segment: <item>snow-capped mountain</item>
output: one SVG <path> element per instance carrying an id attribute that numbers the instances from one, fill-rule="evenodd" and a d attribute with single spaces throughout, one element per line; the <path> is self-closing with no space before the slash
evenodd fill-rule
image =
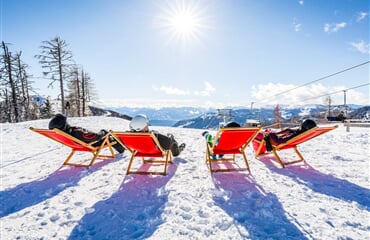
<path id="1" fill-rule="evenodd" d="M 253 109 L 239 108 L 231 109 L 231 116 L 225 118 L 219 114 L 218 109 L 187 107 L 181 107 L 145 108 L 115 107 L 107 107 L 108 111 L 114 111 L 129 116 L 134 116 L 138 114 L 146 114 L 150 120 L 151 125 L 158 126 L 171 126 L 187 128 L 196 128 L 201 129 L 218 128 L 221 122 L 233 120 L 243 125 L 249 119 L 255 119 L 266 125 L 268 125 L 276 121 L 276 106 L 262 107 L 264 108 Z M 281 120 L 287 122 L 293 119 L 296 121 L 309 117 L 320 118 L 324 118 L 329 115 L 328 106 L 311 104 L 310 105 L 294 106 L 279 105 L 278 107 Z M 338 116 L 336 115 L 344 109 L 342 105 L 337 106 L 331 106 L 330 111 L 330 116 Z M 356 105 L 349 105 L 347 109 L 350 115 L 362 106 Z"/>
<path id="2" fill-rule="evenodd" d="M 152 125 L 161 126 L 170 126 L 174 125 L 177 121 L 185 119 L 189 119 L 201 116 L 209 111 L 217 111 L 214 109 L 201 108 L 191 107 L 180 107 L 178 108 L 174 107 L 152 108 L 141 108 L 119 107 L 107 107 L 106 109 L 112 110 L 125 115 L 134 116 L 138 114 L 144 114 L 148 116 Z"/>
<path id="3" fill-rule="evenodd" d="M 231 116 L 225 118 L 221 115 L 219 115 L 217 111 L 204 114 L 198 117 L 186 120 L 179 121 L 174 125 L 175 127 L 194 128 L 206 129 L 211 128 L 215 129 L 219 127 L 222 122 L 226 121 L 235 121 L 242 125 L 244 125 L 248 119 L 253 119 L 258 120 L 262 123 L 266 125 L 270 124 L 274 121 L 276 121 L 276 116 L 275 109 L 269 108 L 263 108 L 254 110 L 246 109 L 237 109 L 231 111 Z M 281 119 L 287 121 L 294 117 L 300 119 L 320 113 L 326 111 L 326 107 L 317 105 L 312 108 L 306 107 L 299 108 L 281 109 L 279 107 L 279 111 Z"/>

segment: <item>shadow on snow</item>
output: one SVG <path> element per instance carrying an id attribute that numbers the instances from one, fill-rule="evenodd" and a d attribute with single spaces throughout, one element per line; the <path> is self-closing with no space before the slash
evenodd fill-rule
<path id="1" fill-rule="evenodd" d="M 287 176 L 291 178 L 298 183 L 302 184 L 316 192 L 330 196 L 349 202 L 355 202 L 364 207 L 368 211 L 370 211 L 370 190 L 366 188 L 357 185 L 346 180 L 337 178 L 333 175 L 322 173 L 312 167 L 308 163 L 302 164 L 292 165 L 285 168 L 280 168 L 276 167 L 273 163 L 273 158 L 265 157 L 260 159 L 271 171 Z"/>
<path id="2" fill-rule="evenodd" d="M 0 192 L 0 218 L 37 204 L 58 194 L 68 188 L 77 185 L 82 178 L 98 170 L 103 166 L 108 163 L 119 160 L 118 157 L 114 159 L 97 162 L 89 168 L 81 167 L 69 167 L 63 166 L 53 173 L 44 179 L 21 184 L 11 189 Z"/>
<path id="3" fill-rule="evenodd" d="M 219 174 L 213 174 L 213 180 L 217 190 L 214 195 L 214 201 L 219 206 L 236 221 L 235 224 L 238 227 L 240 235 L 245 238 L 256 239 L 307 239 L 301 231 L 287 218 L 284 210 L 276 195 L 264 191 L 262 187 L 256 183 L 252 176 L 244 173 L 233 173 Z M 243 229 L 244 227 L 248 232 Z"/>
<path id="4" fill-rule="evenodd" d="M 165 222 L 162 218 L 161 214 L 168 199 L 168 193 L 164 187 L 176 172 L 179 159 L 174 158 L 174 163 L 169 165 L 166 176 L 158 176 L 134 174 L 126 175 L 118 191 L 113 194 L 110 198 L 97 202 L 92 208 L 93 212 L 87 214 L 83 217 L 72 231 L 70 235 L 69 239 L 115 239 L 119 238 L 130 239 L 142 239 L 150 237 L 154 232 L 158 226 Z M 139 170 L 148 170 L 142 168 Z"/>

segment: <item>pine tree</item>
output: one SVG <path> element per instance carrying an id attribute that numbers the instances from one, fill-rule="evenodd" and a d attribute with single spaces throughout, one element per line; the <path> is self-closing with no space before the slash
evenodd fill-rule
<path id="1" fill-rule="evenodd" d="M 40 112 L 41 118 L 48 119 L 46 118 L 51 118 L 53 115 L 54 114 L 52 109 L 52 105 L 50 101 L 50 97 L 47 97 L 44 103 L 43 102 L 43 106 L 40 108 Z"/>

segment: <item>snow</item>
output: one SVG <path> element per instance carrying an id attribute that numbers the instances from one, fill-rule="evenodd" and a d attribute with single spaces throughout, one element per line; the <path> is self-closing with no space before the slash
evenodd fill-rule
<path id="1" fill-rule="evenodd" d="M 98 161 L 90 168 L 66 166 L 61 166 L 70 151 L 67 147 L 29 130 L 28 127 L 47 128 L 48 119 L 13 124 L 1 124 L 1 184 L 0 203 L 1 239 L 194 239 L 369 239 L 370 225 L 369 154 L 370 128 L 351 128 L 349 133 L 342 124 L 335 130 L 304 143 L 299 147 L 308 164 L 291 165 L 283 169 L 268 155 L 257 160 L 251 147 L 246 150 L 252 172 L 215 173 L 211 175 L 205 163 L 205 142 L 201 135 L 203 130 L 165 127 L 151 127 L 161 132 L 174 134 L 178 141 L 188 144 L 185 150 L 169 167 L 168 176 L 125 175 L 129 159 L 129 153 L 119 154 L 115 159 Z M 87 117 L 83 118 L 70 118 L 69 123 L 97 131 L 101 129 L 128 130 L 128 121 L 110 117 Z M 79 155 L 79 159 L 88 159 L 91 155 Z M 287 151 L 282 156 L 290 156 L 291 152 Z"/>

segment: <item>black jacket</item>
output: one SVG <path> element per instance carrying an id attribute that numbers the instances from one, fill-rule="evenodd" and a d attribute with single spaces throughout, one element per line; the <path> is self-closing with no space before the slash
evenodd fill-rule
<path id="1" fill-rule="evenodd" d="M 88 130 L 81 127 L 75 127 L 67 126 L 65 132 L 82 141 L 86 143 L 88 143 L 97 142 L 92 145 L 95 146 L 100 146 L 103 140 L 103 138 L 107 133 L 107 131 L 105 130 L 100 130 L 98 133 L 92 132 Z"/>
<path id="2" fill-rule="evenodd" d="M 163 149 L 168 150 L 170 149 L 173 155 L 173 156 L 177 156 L 180 154 L 180 150 L 177 142 L 172 135 L 167 136 L 156 132 L 153 132 L 156 137 L 157 137 L 158 141 Z"/>

